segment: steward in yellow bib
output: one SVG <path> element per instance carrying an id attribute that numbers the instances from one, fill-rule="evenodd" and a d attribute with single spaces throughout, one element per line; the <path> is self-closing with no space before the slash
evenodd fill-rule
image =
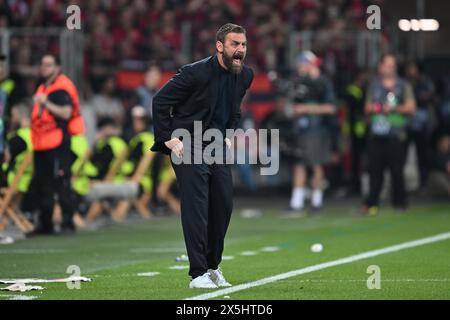
<path id="1" fill-rule="evenodd" d="M 143 107 L 137 106 L 132 108 L 132 121 L 133 131 L 135 135 L 130 139 L 129 144 L 130 152 L 129 157 L 124 166 L 129 166 L 132 170 L 129 175 L 133 175 L 145 153 L 150 152 L 150 148 L 155 142 L 153 133 L 147 131 L 148 118 Z M 150 165 L 139 181 L 140 189 L 138 194 L 147 193 L 151 193 L 153 186 L 151 175 Z"/>
<path id="2" fill-rule="evenodd" d="M 30 127 L 20 128 L 17 131 L 9 133 L 7 138 L 8 148 L 7 156 L 5 157 L 5 161 L 2 165 L 2 169 L 6 175 L 7 185 L 10 186 L 16 175 L 18 169 L 21 165 L 28 153 L 32 152 L 32 148 L 30 132 Z M 32 164 L 30 165 L 23 174 L 17 186 L 17 190 L 22 193 L 27 192 L 32 178 L 33 170 Z"/>
<path id="3" fill-rule="evenodd" d="M 97 141 L 94 147 L 93 154 L 91 161 L 97 170 L 96 180 L 103 180 L 113 165 L 128 149 L 126 142 L 120 137 L 120 129 L 112 118 L 106 117 L 98 121 Z M 122 182 L 131 173 L 133 169 L 130 163 L 125 162 L 115 174 L 112 181 L 117 182 Z"/>
<path id="4" fill-rule="evenodd" d="M 71 136 L 71 149 L 73 156 L 73 162 L 71 166 L 72 178 L 71 182 L 74 193 L 75 201 L 79 213 L 84 216 L 89 208 L 84 198 L 90 192 L 90 180 L 98 175 L 98 170 L 92 163 L 90 160 L 90 153 L 88 141 L 86 135 L 80 134 L 82 135 L 75 135 Z"/>
<path id="5" fill-rule="evenodd" d="M 5 55 L 0 55 L 0 160 L 3 161 L 3 157 L 5 150 L 5 142 L 7 139 L 7 131 L 9 128 L 9 119 L 11 111 L 11 106 L 12 106 L 17 95 L 17 90 L 15 90 L 16 85 L 14 80 L 9 77 L 7 63 L 6 64 L 7 58 Z"/>
<path id="6" fill-rule="evenodd" d="M 152 197 L 158 205 L 161 202 L 166 203 L 171 210 L 177 214 L 180 214 L 180 205 L 178 199 L 171 193 L 171 188 L 176 180 L 175 173 L 171 164 L 169 156 L 158 152 L 153 159 L 149 169 L 140 181 L 140 192 L 151 193 Z M 144 108 L 140 106 L 135 106 L 132 110 L 132 119 L 133 131 L 135 135 L 130 141 L 130 156 L 129 160 L 134 164 L 134 171 L 139 161 L 146 152 L 151 152 L 150 149 L 154 142 L 154 135 L 148 131 L 149 116 Z"/>
<path id="7" fill-rule="evenodd" d="M 71 135 L 84 133 L 84 122 L 81 116 L 77 90 L 73 82 L 66 76 L 60 72 L 60 64 L 58 58 L 51 54 L 47 54 L 42 57 L 40 67 L 40 75 L 44 80 L 37 89 L 33 97 L 34 103 L 31 114 L 31 140 L 33 145 L 34 173 L 30 188 L 35 194 L 35 198 L 40 215 L 38 227 L 30 235 L 55 233 L 52 219 L 55 201 L 55 193 L 61 207 L 63 218 L 61 228 L 61 233 L 75 233 L 75 227 L 73 220 L 74 209 L 73 204 L 73 194 L 71 186 L 71 162 L 70 139 Z"/>
<path id="8" fill-rule="evenodd" d="M 11 108 L 9 122 L 10 131 L 7 136 L 7 146 L 5 150 L 5 160 L 2 166 L 2 186 L 10 186 L 23 162 L 27 156 L 33 152 L 30 129 L 29 110 L 25 105 L 18 104 Z M 31 162 L 24 172 L 17 186 L 18 195 L 13 200 L 13 205 L 20 206 L 21 211 L 31 220 L 32 218 L 31 212 L 37 208 L 35 204 L 36 202 L 28 192 L 33 173 L 33 165 Z"/>

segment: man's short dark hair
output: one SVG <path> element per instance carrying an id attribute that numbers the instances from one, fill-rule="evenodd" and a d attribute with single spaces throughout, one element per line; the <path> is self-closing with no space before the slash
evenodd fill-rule
<path id="1" fill-rule="evenodd" d="M 220 27 L 216 34 L 216 41 L 220 41 L 220 42 L 224 43 L 226 35 L 230 33 L 241 33 L 246 34 L 246 32 L 245 28 L 239 25 L 234 24 L 230 23 L 228 23 Z"/>
<path id="2" fill-rule="evenodd" d="M 46 53 L 41 57 L 43 58 L 47 56 L 52 57 L 54 60 L 56 65 L 60 66 L 61 64 L 61 63 L 59 55 L 53 54 L 55 53 Z"/>

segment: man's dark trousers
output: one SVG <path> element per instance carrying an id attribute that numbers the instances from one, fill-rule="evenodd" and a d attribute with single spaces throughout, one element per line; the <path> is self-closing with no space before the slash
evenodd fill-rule
<path id="1" fill-rule="evenodd" d="M 403 208 L 407 206 L 404 176 L 403 169 L 404 171 L 405 149 L 405 142 L 396 136 L 388 136 L 390 137 L 381 138 L 371 137 L 368 142 L 368 168 L 370 179 L 370 189 L 368 198 L 366 202 L 368 206 L 379 206 L 379 196 L 382 189 L 384 177 L 384 171 L 387 167 L 390 171 L 392 186 L 392 203 L 394 207 Z"/>
<path id="2" fill-rule="evenodd" d="M 193 278 L 203 275 L 209 269 L 217 269 L 220 263 L 224 246 L 224 238 L 229 225 L 233 206 L 232 199 L 232 180 L 230 164 L 208 164 L 203 161 L 199 164 L 175 164 L 172 160 L 172 165 L 175 171 L 180 192 L 181 216 L 183 230 L 190 266 L 189 275 Z"/>
<path id="3" fill-rule="evenodd" d="M 59 203 L 61 207 L 63 216 L 62 227 L 69 229 L 75 229 L 72 220 L 74 211 L 72 203 L 71 174 L 70 168 L 71 164 L 70 153 L 70 144 L 64 142 L 60 147 L 51 150 L 34 152 L 34 175 L 29 188 L 31 193 L 29 196 L 35 200 L 36 209 L 40 209 L 40 230 L 48 232 L 53 231 L 53 224 L 52 219 L 56 193 Z"/>

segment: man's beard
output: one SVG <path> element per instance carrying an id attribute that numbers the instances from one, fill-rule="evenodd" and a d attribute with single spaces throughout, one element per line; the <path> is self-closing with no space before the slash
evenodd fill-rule
<path id="1" fill-rule="evenodd" d="M 223 55 L 223 62 L 224 64 L 230 72 L 234 74 L 238 74 L 242 71 L 244 58 L 245 58 L 243 54 L 236 53 L 230 56 L 227 55 L 225 51 L 224 51 L 222 57 Z M 238 59 L 242 62 L 238 65 L 234 64 L 233 61 L 234 59 Z"/>

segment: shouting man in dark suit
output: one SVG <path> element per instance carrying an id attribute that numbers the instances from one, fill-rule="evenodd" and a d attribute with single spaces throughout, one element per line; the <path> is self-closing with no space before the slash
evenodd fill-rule
<path id="1" fill-rule="evenodd" d="M 216 54 L 202 60 L 183 66 L 179 71 L 154 97 L 153 104 L 155 143 L 151 150 L 174 155 L 181 158 L 184 152 L 194 152 L 190 147 L 195 139 L 203 139 L 198 135 L 194 135 L 190 142 L 171 134 L 177 129 L 184 129 L 194 134 L 194 121 L 200 121 L 203 130 L 212 129 L 219 130 L 222 134 L 222 139 L 213 142 L 220 145 L 225 154 L 231 143 L 228 129 L 235 129 L 240 117 L 240 104 L 253 79 L 253 70 L 243 65 L 247 49 L 246 32 L 243 27 L 229 23 L 219 29 L 216 36 Z M 176 174 L 181 196 L 182 225 L 190 266 L 189 274 L 192 278 L 189 288 L 216 288 L 230 285 L 225 279 L 219 267 L 222 257 L 225 236 L 230 220 L 232 209 L 232 181 L 229 163 L 219 161 L 211 163 L 202 159 L 201 163 L 175 163 L 172 156 L 172 164 Z M 202 140 L 200 144 L 202 150 L 208 145 Z"/>

